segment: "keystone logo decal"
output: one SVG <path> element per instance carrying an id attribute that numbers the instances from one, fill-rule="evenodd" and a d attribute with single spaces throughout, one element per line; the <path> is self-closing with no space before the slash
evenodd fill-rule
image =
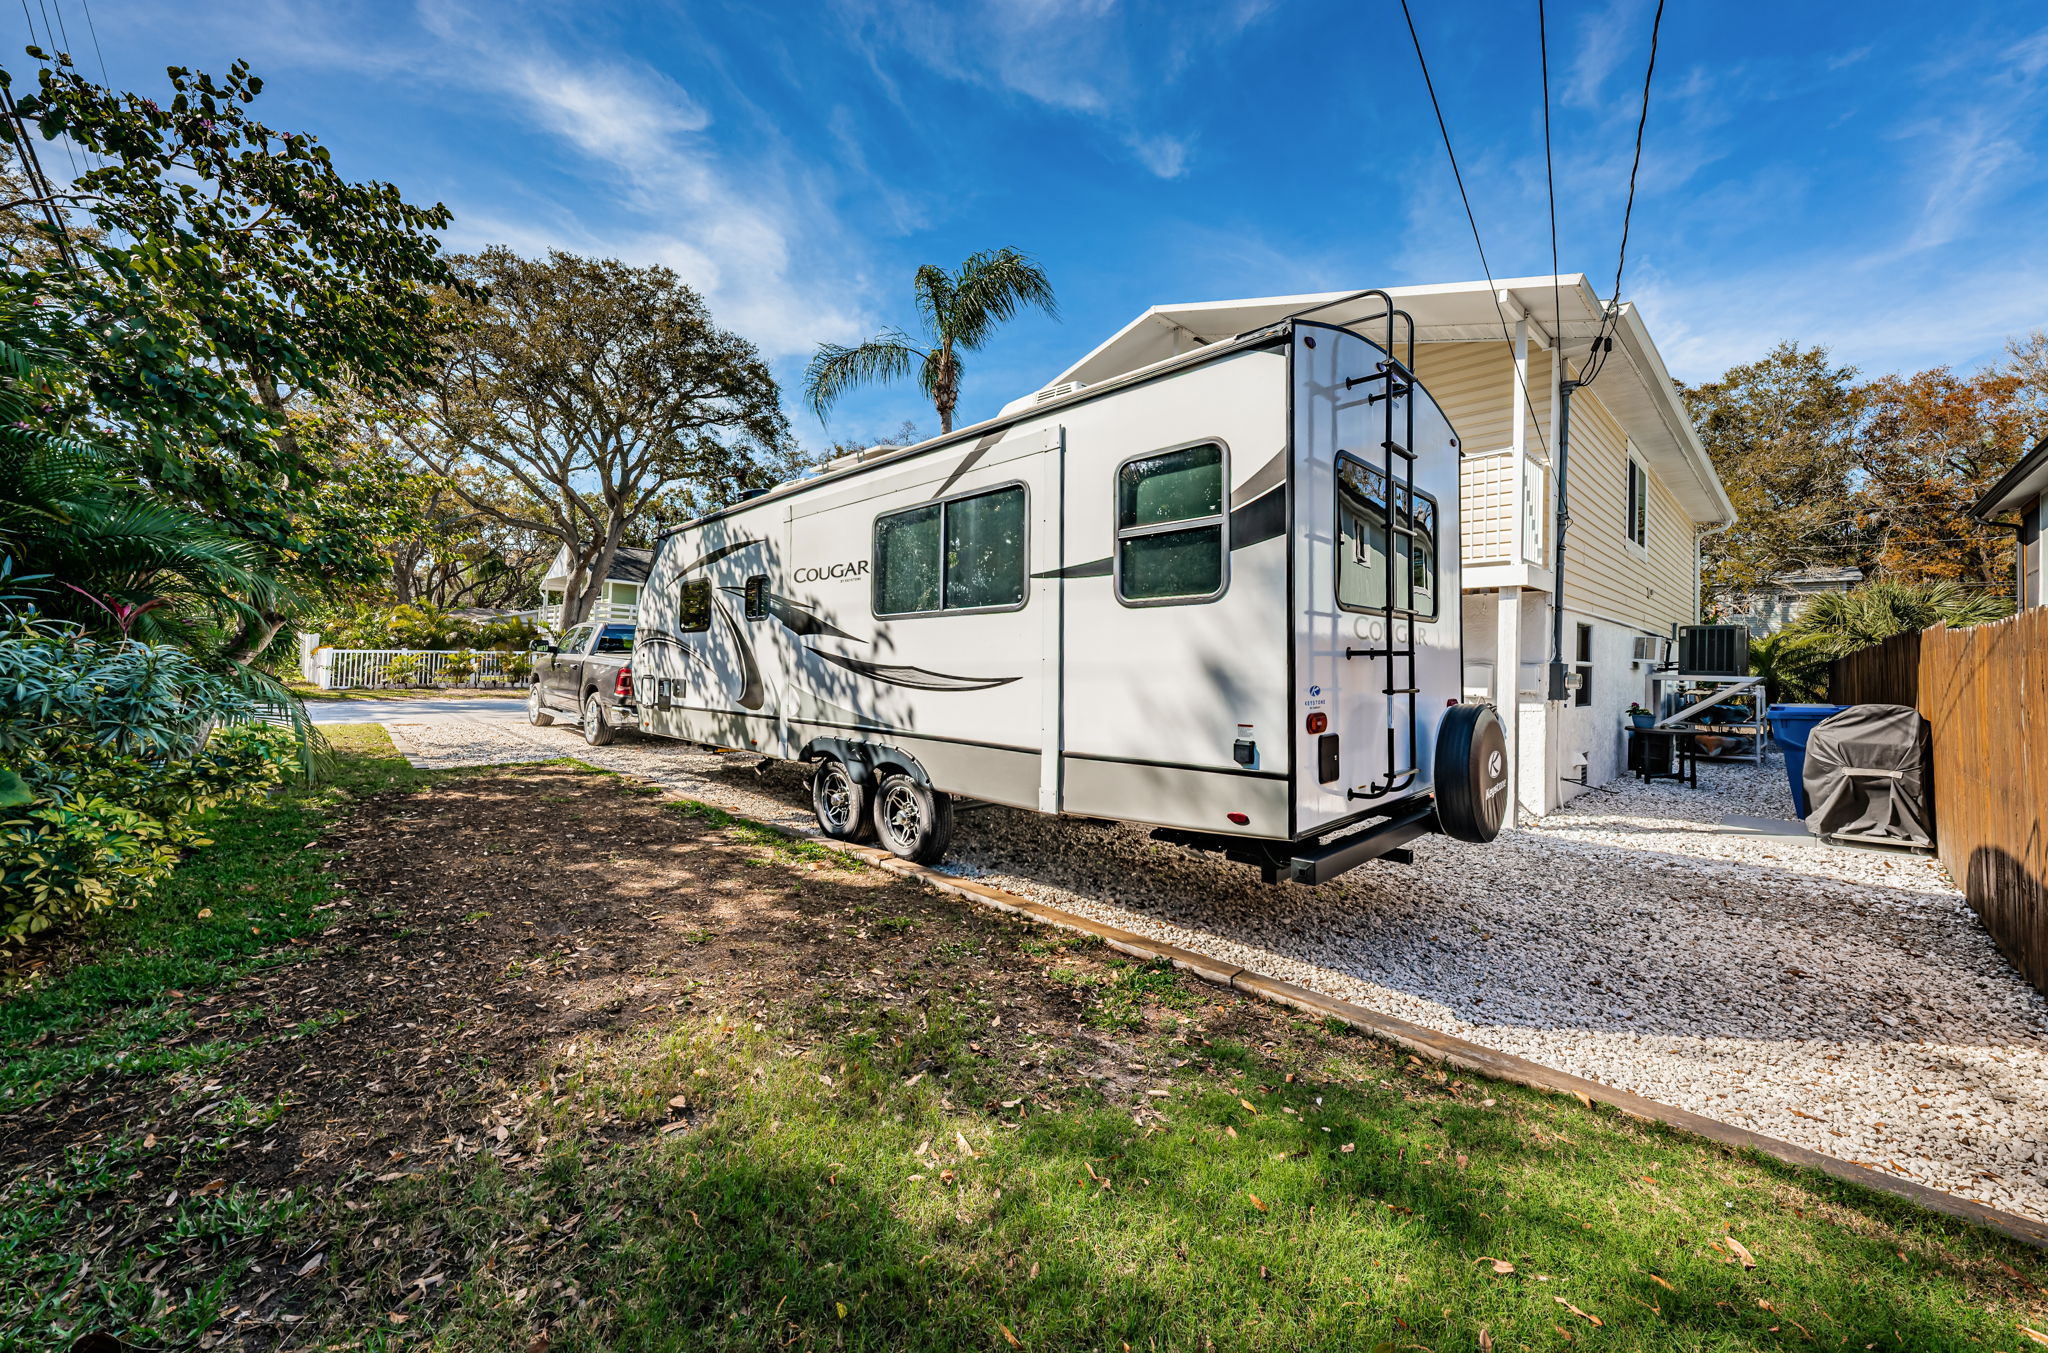
<path id="1" fill-rule="evenodd" d="M 867 576 L 871 562 L 863 559 L 821 567 L 806 566 L 795 569 L 792 575 L 793 581 L 800 583 L 811 583 L 829 580 L 840 580 Z"/>

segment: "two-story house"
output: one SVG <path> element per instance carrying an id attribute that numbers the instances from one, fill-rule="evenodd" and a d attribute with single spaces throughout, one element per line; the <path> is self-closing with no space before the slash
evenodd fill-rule
<path id="1" fill-rule="evenodd" d="M 1582 274 L 1389 288 L 1398 305 L 1415 319 L 1417 372 L 1460 434 L 1464 454 L 1461 500 L 1467 694 L 1492 700 L 1510 722 L 1518 802 L 1524 812 L 1543 813 L 1622 771 L 1626 708 L 1654 698 L 1650 677 L 1676 627 L 1700 619 L 1700 538 L 1734 521 L 1731 505 L 1640 316 L 1631 304 L 1610 315 Z M 1153 307 L 1057 377 L 1053 384 L 1100 381 L 1315 307 L 1315 319 L 1332 323 L 1363 322 L 1379 311 L 1379 302 L 1346 291 Z M 1554 648 L 1580 680 L 1563 700 L 1549 700 L 1548 668 Z M 1568 456 L 1560 445 L 1561 381 L 1582 382 L 1569 393 Z M 1566 527 L 1562 587 L 1558 578 L 1559 482 L 1563 482 Z"/>

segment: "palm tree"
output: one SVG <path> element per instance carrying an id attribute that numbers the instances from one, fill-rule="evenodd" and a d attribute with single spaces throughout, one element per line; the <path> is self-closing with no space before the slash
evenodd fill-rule
<path id="1" fill-rule="evenodd" d="M 913 278 L 917 305 L 928 339 L 922 347 L 900 330 L 889 329 L 856 345 L 822 344 L 810 363 L 805 378 L 806 400 L 822 422 L 838 397 L 861 384 L 898 379 L 916 369 L 921 388 L 932 401 L 939 418 L 941 435 L 951 432 L 963 371 L 960 352 L 976 350 L 1024 305 L 1035 305 L 1057 320 L 1058 314 L 1052 288 L 1042 269 L 1026 255 L 1009 247 L 972 254 L 953 272 L 929 263 L 920 267 Z"/>
<path id="2" fill-rule="evenodd" d="M 1922 585 L 1880 579 L 1840 594 L 1824 594 L 1813 598 L 1786 631 L 1827 659 L 1842 657 L 1900 634 L 1920 631 L 1941 623 L 1956 628 L 1989 622 L 2011 614 L 2014 607 L 2007 599 L 1967 588 L 1950 579 Z"/>

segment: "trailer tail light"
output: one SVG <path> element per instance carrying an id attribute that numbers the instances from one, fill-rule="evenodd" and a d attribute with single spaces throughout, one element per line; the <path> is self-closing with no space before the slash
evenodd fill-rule
<path id="1" fill-rule="evenodd" d="M 617 698 L 630 701 L 633 697 L 633 682 L 630 670 L 622 667 L 618 672 L 615 681 L 614 694 Z"/>
<path id="2" fill-rule="evenodd" d="M 1328 716 L 1322 712 L 1309 713 L 1306 719 L 1306 731 L 1311 735 L 1319 735 L 1327 731 L 1328 725 Z"/>
<path id="3" fill-rule="evenodd" d="M 1249 825 L 1250 819 L 1248 815 L 1241 812 L 1230 812 L 1226 814 L 1228 820 L 1234 824 L 1241 826 Z"/>

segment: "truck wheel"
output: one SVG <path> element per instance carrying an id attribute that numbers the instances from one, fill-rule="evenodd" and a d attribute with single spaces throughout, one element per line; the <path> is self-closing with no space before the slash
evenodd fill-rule
<path id="1" fill-rule="evenodd" d="M 1505 814 L 1508 788 L 1505 729 L 1495 709 L 1489 704 L 1461 704 L 1447 709 L 1439 726 L 1434 767 L 1438 820 L 1443 832 L 1457 839 L 1477 843 L 1491 842 L 1498 836 Z"/>
<path id="2" fill-rule="evenodd" d="M 616 729 L 605 720 L 602 705 L 598 697 L 594 694 L 586 699 L 583 715 L 582 730 L 586 743 L 593 746 L 603 746 L 611 744 L 616 736 Z"/>
<path id="3" fill-rule="evenodd" d="M 530 688 L 526 703 L 528 721 L 532 726 L 551 726 L 555 717 L 544 708 L 540 684 L 536 683 Z"/>
<path id="4" fill-rule="evenodd" d="M 811 791 L 815 816 L 822 832 L 830 838 L 856 842 L 871 841 L 874 836 L 866 788 L 857 782 L 844 762 L 834 757 L 822 757 L 812 774 Z"/>
<path id="5" fill-rule="evenodd" d="M 880 843 L 897 856 L 923 865 L 935 864 L 942 858 L 949 844 L 953 826 L 953 809 L 950 796 L 934 790 L 901 772 L 892 772 L 883 777 L 876 793 L 873 811 L 874 824 Z"/>

